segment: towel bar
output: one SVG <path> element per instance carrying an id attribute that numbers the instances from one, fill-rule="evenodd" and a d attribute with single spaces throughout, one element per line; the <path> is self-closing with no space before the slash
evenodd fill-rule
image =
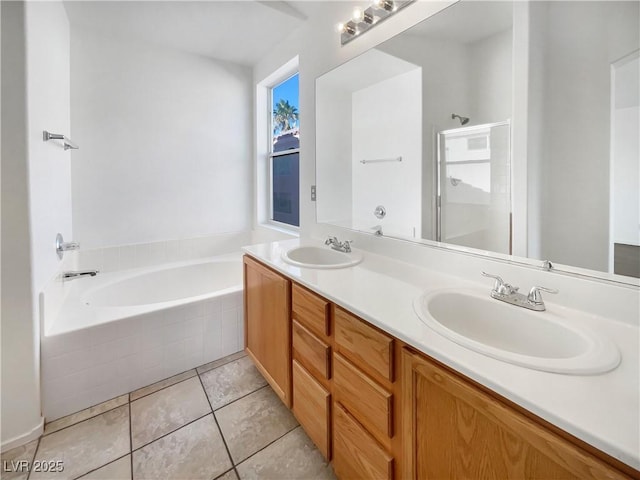
<path id="1" fill-rule="evenodd" d="M 392 162 L 402 162 L 402 158 L 403 157 L 400 156 L 392 158 L 372 159 L 368 160 L 364 159 L 359 162 L 363 164 L 371 163 Z"/>

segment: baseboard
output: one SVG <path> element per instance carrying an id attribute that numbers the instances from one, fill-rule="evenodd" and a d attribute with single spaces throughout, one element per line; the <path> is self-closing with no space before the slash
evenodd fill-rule
<path id="1" fill-rule="evenodd" d="M 22 435 L 13 438 L 2 443 L 0 447 L 1 451 L 4 452 L 23 445 L 31 441 L 39 438 L 42 434 L 44 430 L 44 417 L 40 417 L 39 423 L 30 431 Z"/>

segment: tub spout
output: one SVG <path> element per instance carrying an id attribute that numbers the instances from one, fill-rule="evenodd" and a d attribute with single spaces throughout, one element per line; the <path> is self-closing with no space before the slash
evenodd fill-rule
<path id="1" fill-rule="evenodd" d="M 86 270 L 84 271 L 68 271 L 62 273 L 62 280 L 65 281 L 73 280 L 79 278 L 87 276 L 91 276 L 91 277 L 95 276 L 100 272 L 97 270 Z"/>

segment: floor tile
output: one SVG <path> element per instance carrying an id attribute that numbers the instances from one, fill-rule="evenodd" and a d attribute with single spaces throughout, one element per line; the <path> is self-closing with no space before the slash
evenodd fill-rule
<path id="1" fill-rule="evenodd" d="M 37 439 L 26 444 L 1 453 L 2 471 L 1 479 L 6 480 L 26 480 L 28 476 L 28 470 L 24 467 L 28 464 L 22 462 L 29 462 L 30 465 L 33 460 L 38 443 Z"/>
<path id="2" fill-rule="evenodd" d="M 139 389 L 134 391 L 130 395 L 130 400 L 133 401 L 150 394 L 175 384 L 192 377 L 196 375 L 196 370 L 189 370 L 189 371 L 176 375 L 153 384 Z"/>
<path id="3" fill-rule="evenodd" d="M 182 479 L 195 480 L 209 480 L 216 477 L 229 470 L 232 466 L 218 429 L 212 415 L 208 415 L 138 450 L 133 453 L 133 480 L 140 480 L 147 479 L 151 480 L 166 479 L 178 480 Z"/>
<path id="4" fill-rule="evenodd" d="M 197 368 L 198 374 L 202 374 L 218 367 L 226 364 L 243 357 L 247 355 L 243 350 L 239 352 L 235 353 L 214 361 L 201 366 Z"/>
<path id="5" fill-rule="evenodd" d="M 258 389 L 267 383 L 255 367 L 249 357 L 244 357 L 237 360 L 209 371 L 201 375 L 201 379 L 212 407 L 215 410 L 233 401 Z"/>
<path id="6" fill-rule="evenodd" d="M 83 476 L 77 480 L 131 480 L 131 456 L 128 455 Z"/>
<path id="7" fill-rule="evenodd" d="M 240 464 L 237 468 L 238 474 L 242 480 L 262 480 L 267 479 L 290 480 L 335 480 L 335 476 L 331 467 L 327 463 L 300 426 L 283 437 Z"/>
<path id="8" fill-rule="evenodd" d="M 127 394 L 126 394 L 81 411 L 58 419 L 46 424 L 44 430 L 44 436 L 49 434 L 77 423 L 128 403 L 129 399 Z"/>
<path id="9" fill-rule="evenodd" d="M 230 470 L 224 474 L 214 480 L 238 480 L 238 477 L 235 471 L 236 470 Z"/>
<path id="10" fill-rule="evenodd" d="M 78 477 L 129 453 L 130 449 L 129 430 L 129 405 L 124 405 L 100 415 L 74 425 L 41 438 L 35 461 L 63 461 L 64 470 L 60 472 L 33 472 L 29 480 L 34 480 L 42 478 L 71 479 Z"/>
<path id="11" fill-rule="evenodd" d="M 297 426 L 297 422 L 289 410 L 276 395 L 270 387 L 265 387 L 222 408 L 214 413 L 235 464 L 237 464 Z"/>
<path id="12" fill-rule="evenodd" d="M 131 403 L 131 432 L 133 449 L 138 448 L 210 412 L 210 407 L 198 377 L 194 377 L 139 399 Z"/>

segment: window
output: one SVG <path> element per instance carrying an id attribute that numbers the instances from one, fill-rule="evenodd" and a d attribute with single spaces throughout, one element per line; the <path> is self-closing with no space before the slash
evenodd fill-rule
<path id="1" fill-rule="evenodd" d="M 299 223 L 299 115 L 298 107 L 299 91 L 298 73 L 271 88 L 271 118 L 270 125 L 272 136 L 269 155 L 270 171 L 270 217 L 272 221 L 298 227 Z"/>

